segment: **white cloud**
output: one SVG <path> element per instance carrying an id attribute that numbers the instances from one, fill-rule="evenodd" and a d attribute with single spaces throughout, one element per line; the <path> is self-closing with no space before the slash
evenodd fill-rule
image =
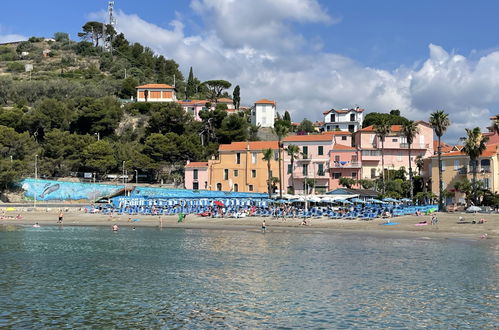
<path id="1" fill-rule="evenodd" d="M 453 126 L 449 129 L 447 139 L 451 141 L 463 135 L 464 127 L 486 126 L 491 115 L 490 109 L 499 103 L 499 51 L 493 51 L 485 54 L 473 61 L 461 55 L 450 54 L 441 47 L 433 44 L 429 45 L 429 58 L 420 64 L 409 68 L 402 66 L 392 72 L 364 66 L 342 55 L 323 52 L 309 44 L 303 36 L 293 31 L 293 23 L 314 23 L 327 24 L 334 23 L 334 19 L 315 1 L 287 0 L 272 1 L 192 0 L 191 7 L 200 17 L 205 18 L 203 32 L 197 35 L 186 35 L 181 16 L 171 23 L 171 29 L 166 29 L 145 21 L 136 15 L 118 12 L 118 28 L 129 40 L 141 43 L 178 62 L 185 74 L 191 65 L 200 80 L 217 79 L 226 79 L 241 87 L 242 104 L 249 104 L 263 97 L 276 100 L 280 111 L 289 110 L 296 121 L 306 117 L 312 120 L 321 120 L 323 111 L 327 109 L 360 106 L 369 111 L 387 112 L 392 109 L 400 109 L 402 114 L 412 119 L 427 120 L 432 110 L 443 109 L 449 113 Z"/>
<path id="2" fill-rule="evenodd" d="M 16 34 L 0 34 L 0 43 L 5 43 L 19 41 L 23 41 L 28 39 L 28 38 L 22 35 Z"/>

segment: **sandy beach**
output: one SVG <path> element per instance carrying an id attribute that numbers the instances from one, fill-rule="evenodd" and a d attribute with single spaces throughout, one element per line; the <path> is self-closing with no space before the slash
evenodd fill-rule
<path id="1" fill-rule="evenodd" d="M 486 234 L 488 239 L 499 239 L 499 214 L 442 213 L 437 213 L 438 225 L 431 225 L 431 216 L 405 216 L 388 219 L 391 223 L 397 223 L 392 225 L 383 225 L 387 219 L 377 219 L 369 221 L 357 220 L 339 220 L 324 218 L 311 219 L 308 226 L 301 226 L 302 220 L 289 218 L 285 220 L 281 219 L 250 217 L 237 219 L 231 218 L 210 218 L 188 215 L 184 221 L 179 224 L 177 216 L 161 216 L 163 228 L 221 229 L 234 230 L 260 230 L 262 221 L 266 221 L 268 232 L 278 232 L 299 230 L 306 231 L 327 230 L 349 232 L 358 232 L 388 235 L 401 235 L 437 237 L 460 237 L 480 239 L 482 235 Z M 160 227 L 160 217 L 149 215 L 118 215 L 112 216 L 100 214 L 92 214 L 86 213 L 76 208 L 66 208 L 64 212 L 63 226 L 110 226 L 117 223 L 121 228 L 132 227 Z M 59 209 L 39 208 L 35 211 L 30 209 L 19 208 L 10 210 L 2 206 L 1 211 L 3 215 L 0 225 L 32 225 L 38 222 L 40 226 L 57 225 Z M 482 218 L 486 221 L 482 224 L 473 224 L 472 220 L 477 222 Z M 428 225 L 415 225 L 426 220 Z M 463 221 L 458 222 L 461 216 Z"/>

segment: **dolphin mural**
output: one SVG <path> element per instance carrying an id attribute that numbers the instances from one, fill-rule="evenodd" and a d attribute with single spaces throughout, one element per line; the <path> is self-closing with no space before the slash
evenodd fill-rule
<path id="1" fill-rule="evenodd" d="M 40 196 L 42 198 L 43 198 L 49 194 L 59 189 L 60 187 L 60 185 L 59 184 L 56 184 L 46 187 Z"/>

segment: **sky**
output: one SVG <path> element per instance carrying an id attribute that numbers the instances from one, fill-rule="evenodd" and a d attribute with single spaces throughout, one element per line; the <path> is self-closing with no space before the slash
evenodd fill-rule
<path id="1" fill-rule="evenodd" d="M 129 41 L 138 42 L 177 62 L 186 77 L 191 66 L 199 80 L 225 79 L 241 87 L 241 104 L 248 105 L 262 98 L 275 100 L 279 112 L 289 111 L 294 121 L 323 119 L 322 112 L 329 109 L 361 107 L 368 112 L 388 112 L 392 109 L 400 109 L 402 115 L 414 120 L 427 120 L 432 111 L 443 110 L 449 113 L 452 124 L 447 131 L 445 141 L 455 143 L 465 134 L 463 129 L 479 126 L 484 131 L 492 116 L 499 114 L 499 0 L 458 1 L 454 0 L 420 0 L 416 1 L 380 0 L 181 0 L 172 1 L 151 0 L 115 0 L 117 31 L 123 32 Z M 25 39 L 31 36 L 50 36 L 59 31 L 68 32 L 73 40 L 78 40 L 77 34 L 87 20 L 102 20 L 106 17 L 107 0 L 49 0 L 43 1 L 26 0 L 21 7 L 18 2 L 4 2 L 0 14 L 0 42 Z"/>

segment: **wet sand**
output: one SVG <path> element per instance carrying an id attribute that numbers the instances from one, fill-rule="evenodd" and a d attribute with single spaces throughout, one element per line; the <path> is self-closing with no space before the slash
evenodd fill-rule
<path id="1" fill-rule="evenodd" d="M 486 233 L 488 239 L 499 239 L 499 214 L 442 213 L 437 213 L 438 225 L 431 225 L 431 216 L 405 216 L 388 219 L 377 219 L 368 221 L 358 220 L 337 220 L 325 218 L 309 219 L 310 226 L 301 226 L 302 219 L 279 219 L 255 217 L 249 217 L 237 219 L 231 218 L 207 218 L 189 214 L 181 224 L 177 222 L 177 216 L 161 216 L 163 228 L 221 229 L 232 230 L 261 230 L 262 220 L 266 221 L 268 232 L 300 231 L 317 232 L 330 231 L 367 233 L 388 236 L 408 236 L 449 238 L 453 237 L 474 238 L 478 239 Z M 107 215 L 85 213 L 76 208 L 69 208 L 64 214 L 63 226 L 111 226 L 116 223 L 121 227 L 160 227 L 159 216 L 145 215 L 116 215 L 112 217 Z M 57 225 L 59 209 L 39 209 L 35 211 L 21 208 L 15 210 L 5 211 L 7 207 L 1 207 L 0 214 L 3 214 L 0 225 L 32 225 L 37 222 L 40 226 Z M 478 222 L 481 218 L 487 221 L 483 224 L 472 224 L 473 219 Z M 416 226 L 419 222 L 427 221 L 429 225 Z M 382 225 L 387 221 L 399 223 L 394 225 Z M 458 223 L 459 217 L 463 217 L 463 223 Z M 18 214 L 22 217 L 16 220 Z"/>

